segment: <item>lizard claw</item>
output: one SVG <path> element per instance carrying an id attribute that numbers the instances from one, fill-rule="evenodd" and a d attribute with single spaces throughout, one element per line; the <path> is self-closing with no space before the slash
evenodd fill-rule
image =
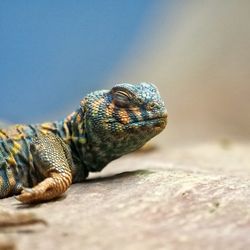
<path id="1" fill-rule="evenodd" d="M 22 190 L 20 195 L 15 196 L 15 198 L 19 201 L 23 203 L 35 203 L 43 200 L 43 196 L 45 191 L 41 186 L 36 186 L 32 188 L 30 188 L 22 187 Z"/>
<path id="2" fill-rule="evenodd" d="M 37 196 L 35 192 L 31 189 L 33 188 L 23 188 L 23 189 L 20 195 L 15 196 L 15 200 L 16 199 L 21 202 L 24 203 L 33 203 L 37 201 L 36 196 Z"/>

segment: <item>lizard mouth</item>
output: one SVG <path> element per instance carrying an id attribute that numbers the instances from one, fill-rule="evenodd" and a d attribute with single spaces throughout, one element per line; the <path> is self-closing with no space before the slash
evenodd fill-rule
<path id="1" fill-rule="evenodd" d="M 154 119 L 149 119 L 146 121 L 150 124 L 147 126 L 153 126 L 153 128 L 158 129 L 162 129 L 166 127 L 167 123 L 167 116 L 162 116 L 164 117 L 152 118 Z"/>
<path id="2" fill-rule="evenodd" d="M 163 115 L 165 116 L 151 118 L 144 121 L 138 121 L 128 125 L 128 127 L 132 128 L 133 129 L 152 130 L 162 130 L 166 127 L 167 123 L 167 115 Z"/>

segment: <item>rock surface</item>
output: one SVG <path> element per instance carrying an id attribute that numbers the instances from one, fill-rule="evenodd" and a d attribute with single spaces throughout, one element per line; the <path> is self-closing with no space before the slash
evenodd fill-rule
<path id="1" fill-rule="evenodd" d="M 41 225 L 16 226 L 4 231 L 4 235 L 20 249 L 144 249 L 247 249 L 250 244 L 249 232 L 250 228 L 250 158 L 249 154 L 250 145 L 224 142 L 201 144 L 191 147 L 184 146 L 173 149 L 169 148 L 129 155 L 111 163 L 104 171 L 97 175 L 93 175 L 84 183 L 73 185 L 64 197 L 55 201 L 29 207 L 21 205 L 12 197 L 0 201 L 0 207 L 19 213 L 30 212 L 48 223 Z"/>

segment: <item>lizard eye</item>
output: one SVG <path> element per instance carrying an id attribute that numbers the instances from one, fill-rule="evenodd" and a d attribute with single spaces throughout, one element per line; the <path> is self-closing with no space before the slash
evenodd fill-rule
<path id="1" fill-rule="evenodd" d="M 152 109 L 156 108 L 157 104 L 156 106 L 156 103 L 152 102 L 148 104 L 148 108 L 151 110 L 154 110 Z"/>
<path id="2" fill-rule="evenodd" d="M 127 108 L 130 104 L 130 100 L 129 96 L 126 92 L 122 91 L 115 91 L 113 94 L 113 99 L 116 106 L 125 108 L 126 106 Z"/>

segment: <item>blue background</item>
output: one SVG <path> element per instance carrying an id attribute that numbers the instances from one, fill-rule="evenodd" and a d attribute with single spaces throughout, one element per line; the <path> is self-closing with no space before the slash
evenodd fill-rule
<path id="1" fill-rule="evenodd" d="M 0 120 L 5 120 L 16 123 L 38 122 L 47 119 L 59 119 L 61 115 L 66 115 L 70 109 L 77 107 L 80 99 L 88 92 L 108 84 L 103 80 L 109 75 L 116 64 L 126 53 L 136 37 L 157 1 L 145 0 L 135 0 L 117 1 L 113 0 L 97 1 L 26 1 L 0 1 L 0 112 Z"/>

